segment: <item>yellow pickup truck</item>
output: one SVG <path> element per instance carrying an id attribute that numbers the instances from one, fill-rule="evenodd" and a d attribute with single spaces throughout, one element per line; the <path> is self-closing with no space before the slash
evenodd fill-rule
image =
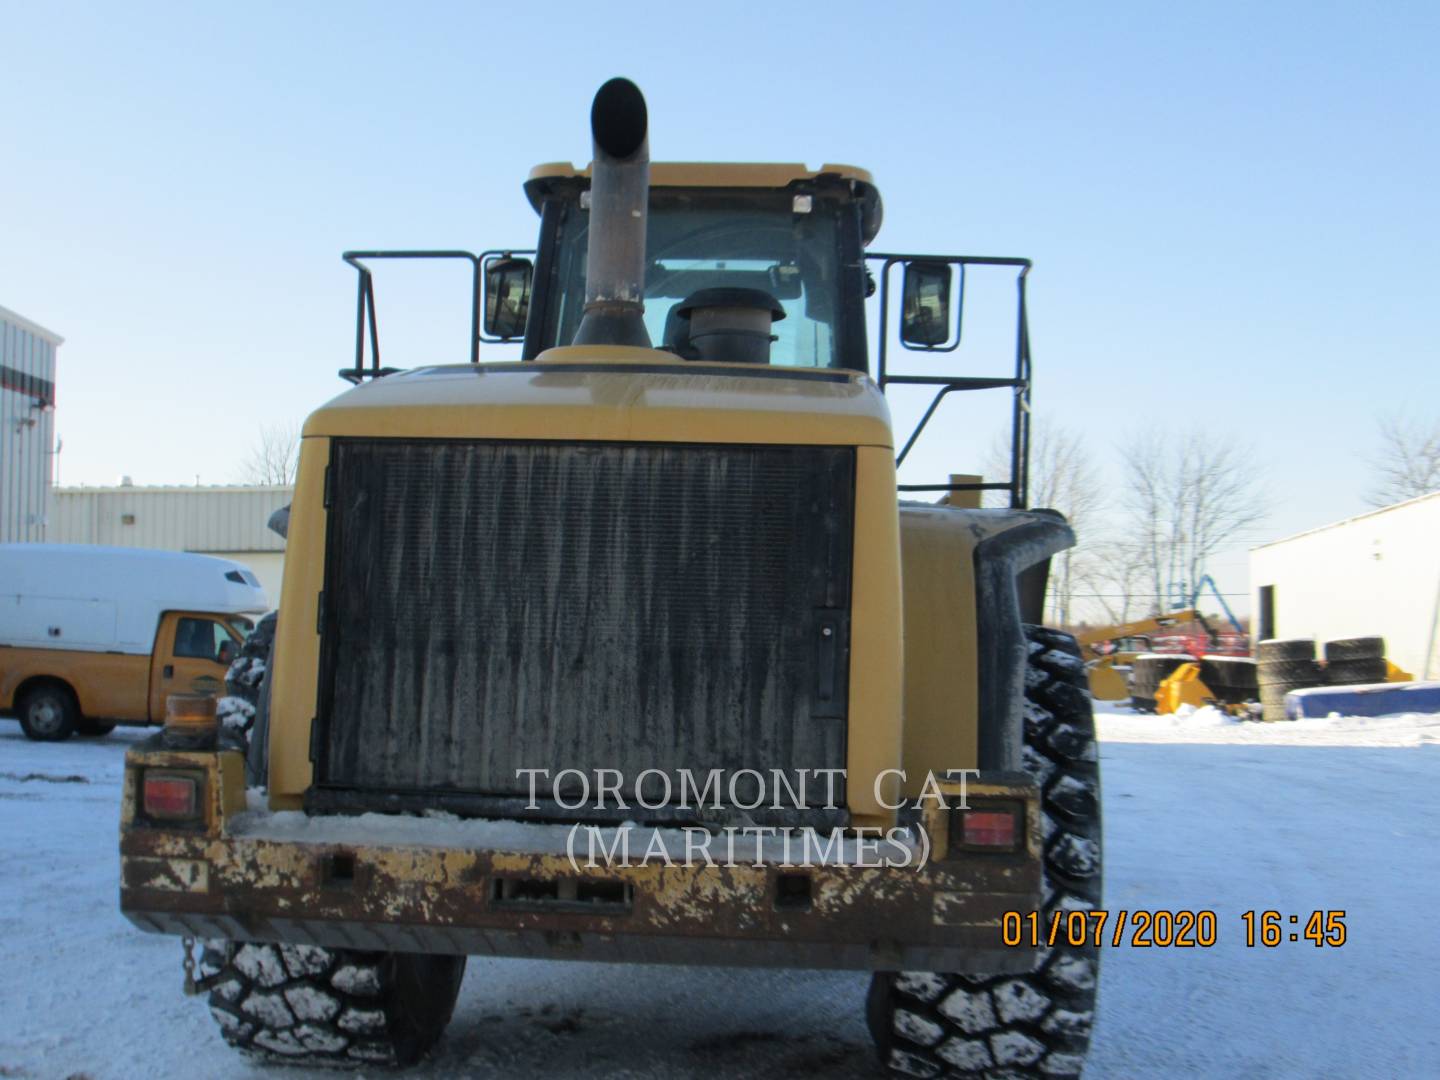
<path id="1" fill-rule="evenodd" d="M 254 574 L 239 563 L 197 554 L 82 545 L 0 544 L 0 714 L 14 714 L 28 738 L 57 742 L 73 735 L 106 735 L 119 723 L 161 723 L 167 695 L 179 692 L 223 693 L 226 672 L 253 624 L 250 618 L 270 608 Z"/>

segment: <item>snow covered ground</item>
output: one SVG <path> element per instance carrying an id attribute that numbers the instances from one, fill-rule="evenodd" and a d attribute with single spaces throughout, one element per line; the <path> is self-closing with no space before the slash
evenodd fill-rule
<path id="1" fill-rule="evenodd" d="M 1440 717 L 1311 720 L 1279 725 L 1237 724 L 1207 709 L 1182 718 L 1141 717 L 1119 709 L 1101 716 L 1109 909 L 1216 909 L 1220 944 L 1210 949 L 1106 949 L 1099 1030 L 1087 1075 L 1097 1077 L 1412 1077 L 1440 1075 L 1439 964 Z M 255 1070 L 224 1047 L 201 1001 L 182 998 L 179 942 L 138 932 L 118 915 L 116 833 L 122 758 L 135 732 L 53 745 L 29 743 L 10 719 L 0 722 L 0 1077 L 275 1076 L 287 1080 L 307 1073 Z M 472 959 L 454 1020 L 436 1055 L 414 1074 L 429 1077 L 872 1077 L 876 1075 L 861 1014 L 866 979 L 859 974 L 646 968 Z M 1245 948 L 1240 912 L 1253 909 L 1291 913 L 1344 909 L 1350 939 L 1338 950 L 1286 942 L 1275 949 Z"/>

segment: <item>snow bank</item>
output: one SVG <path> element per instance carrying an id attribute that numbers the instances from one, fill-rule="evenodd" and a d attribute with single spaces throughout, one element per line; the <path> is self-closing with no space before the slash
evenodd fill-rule
<path id="1" fill-rule="evenodd" d="M 1211 706 L 1195 709 L 1184 705 L 1178 713 L 1167 715 L 1145 715 L 1109 703 L 1097 702 L 1097 725 L 1102 743 L 1203 743 L 1287 746 L 1419 746 L 1440 743 L 1440 714 L 1411 713 L 1378 717 L 1328 717 L 1269 723 L 1237 719 Z"/>

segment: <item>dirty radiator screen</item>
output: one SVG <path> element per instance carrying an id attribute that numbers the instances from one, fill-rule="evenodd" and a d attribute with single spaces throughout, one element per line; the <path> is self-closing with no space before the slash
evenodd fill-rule
<path id="1" fill-rule="evenodd" d="M 327 485 L 329 512 L 326 583 L 322 607 L 322 666 L 316 750 L 318 786 L 363 791 L 523 794 L 529 788 L 517 769 L 617 769 L 630 778 L 645 770 L 838 769 L 844 761 L 855 455 L 849 448 L 413 440 L 335 440 Z"/>

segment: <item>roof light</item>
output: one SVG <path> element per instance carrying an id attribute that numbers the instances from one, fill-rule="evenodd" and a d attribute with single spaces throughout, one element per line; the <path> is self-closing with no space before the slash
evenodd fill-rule
<path id="1" fill-rule="evenodd" d="M 218 728 L 216 698 L 209 694 L 182 693 L 169 695 L 166 699 L 166 714 L 164 724 L 164 733 L 167 744 L 176 747 L 202 748 L 213 744 Z"/>

